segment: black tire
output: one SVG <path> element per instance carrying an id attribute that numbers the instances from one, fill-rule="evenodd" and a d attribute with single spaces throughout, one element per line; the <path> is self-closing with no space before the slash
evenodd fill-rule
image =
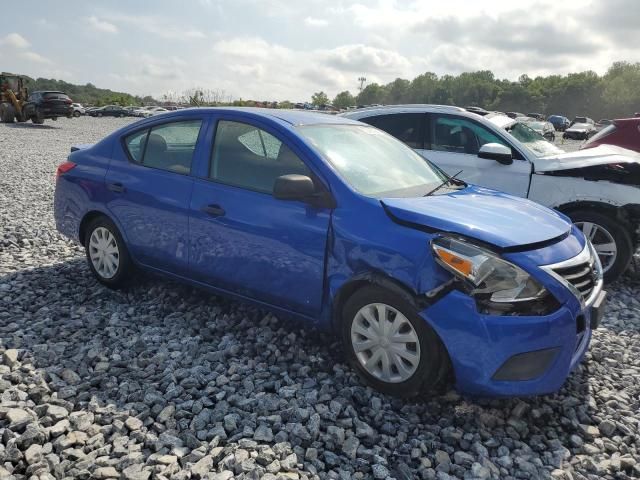
<path id="1" fill-rule="evenodd" d="M 355 292 L 345 303 L 342 309 L 341 328 L 341 336 L 346 355 L 349 362 L 363 380 L 373 388 L 384 393 L 401 397 L 408 398 L 423 394 L 432 394 L 439 393 L 450 369 L 449 357 L 442 343 L 436 333 L 419 315 L 410 297 L 401 292 L 374 285 L 363 287 Z M 367 371 L 357 358 L 351 339 L 351 328 L 357 314 L 363 307 L 373 303 L 382 303 L 390 306 L 402 313 L 411 324 L 419 339 L 420 357 L 416 370 L 409 378 L 401 382 L 394 383 L 382 381 Z"/>
<path id="2" fill-rule="evenodd" d="M 76 111 L 73 112 L 73 117 L 77 117 L 76 118 L 81 116 L 81 113 L 80 112 L 76 110 Z"/>
<path id="3" fill-rule="evenodd" d="M 0 118 L 2 122 L 7 123 L 13 123 L 16 115 L 15 107 L 10 104 L 4 103 L 0 105 Z"/>
<path id="4" fill-rule="evenodd" d="M 97 117 L 101 117 L 104 115 L 102 113 L 98 113 L 97 116 Z"/>
<path id="5" fill-rule="evenodd" d="M 31 117 L 32 123 L 37 124 L 43 124 L 45 120 L 44 115 L 37 111 L 35 115 Z"/>
<path id="6" fill-rule="evenodd" d="M 629 229 L 627 225 L 616 220 L 615 215 L 609 215 L 603 212 L 590 210 L 576 210 L 568 213 L 568 215 L 574 223 L 588 222 L 595 224 L 608 231 L 615 241 L 617 252 L 616 258 L 612 265 L 604 273 L 604 279 L 605 283 L 611 283 L 620 277 L 627 269 L 632 259 L 634 248 Z"/>
<path id="7" fill-rule="evenodd" d="M 84 230 L 84 243 L 86 256 L 89 267 L 96 278 L 99 282 L 112 289 L 119 289 L 126 285 L 132 274 L 134 269 L 127 247 L 117 227 L 110 219 L 105 216 L 99 216 L 91 221 Z M 92 233 L 99 228 L 103 228 L 109 231 L 114 238 L 117 246 L 118 254 L 118 265 L 114 275 L 108 278 L 100 274 L 96 269 L 91 259 L 90 246 L 90 242 Z"/>

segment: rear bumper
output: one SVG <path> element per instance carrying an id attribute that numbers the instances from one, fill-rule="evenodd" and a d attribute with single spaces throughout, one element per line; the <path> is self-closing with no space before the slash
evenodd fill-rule
<path id="1" fill-rule="evenodd" d="M 69 116 L 73 115 L 73 108 L 70 106 L 42 106 L 38 108 L 38 112 L 46 118 L 49 118 L 63 116 Z"/>
<path id="2" fill-rule="evenodd" d="M 569 374 L 583 358 L 590 342 L 592 309 L 588 307 L 582 309 L 573 302 L 562 305 L 558 310 L 547 316 L 491 316 L 478 313 L 474 300 L 461 292 L 453 291 L 432 306 L 422 312 L 421 316 L 436 330 L 448 351 L 453 367 L 457 389 L 462 393 L 478 396 L 525 396 L 546 394 L 557 391 L 563 384 Z"/>

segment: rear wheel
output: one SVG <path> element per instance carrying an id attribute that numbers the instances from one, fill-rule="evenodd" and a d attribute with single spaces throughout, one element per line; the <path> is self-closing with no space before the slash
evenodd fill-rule
<path id="1" fill-rule="evenodd" d="M 13 123 L 15 118 L 16 111 L 13 105 L 6 103 L 2 103 L 0 106 L 0 118 L 2 122 L 7 123 Z"/>
<path id="2" fill-rule="evenodd" d="M 569 213 L 570 218 L 592 243 L 599 257 L 602 264 L 605 282 L 609 283 L 614 281 L 622 275 L 627 268 L 632 258 L 633 252 L 633 243 L 627 227 L 608 215 L 595 211 L 580 210 Z"/>
<path id="3" fill-rule="evenodd" d="M 81 115 L 79 111 L 78 112 L 77 110 L 73 112 L 73 116 L 77 118 L 78 117 Z"/>
<path id="4" fill-rule="evenodd" d="M 101 216 L 90 222 L 84 235 L 86 255 L 91 270 L 98 280 L 109 288 L 117 289 L 123 286 L 129 278 L 133 268 L 126 246 L 118 229 L 112 221 L 106 217 Z"/>
<path id="5" fill-rule="evenodd" d="M 342 340 L 349 361 L 366 383 L 384 393 L 404 397 L 412 397 L 422 393 L 435 392 L 445 379 L 449 364 L 447 354 L 437 335 L 419 315 L 411 301 L 402 295 L 377 286 L 367 286 L 359 290 L 350 297 L 344 305 L 342 317 Z"/>

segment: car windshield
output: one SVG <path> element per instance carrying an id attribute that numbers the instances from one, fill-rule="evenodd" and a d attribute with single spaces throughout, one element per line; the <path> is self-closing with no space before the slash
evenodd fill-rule
<path id="1" fill-rule="evenodd" d="M 445 175 L 422 157 L 404 144 L 390 135 L 373 127 L 356 125 L 324 125 L 299 126 L 299 131 L 337 171 L 344 180 L 361 194 L 374 197 L 393 196 L 419 196 L 424 195 L 448 179 Z"/>
<path id="2" fill-rule="evenodd" d="M 541 157 L 563 153 L 565 152 L 548 141 L 541 135 L 528 126 L 520 122 L 516 122 L 506 128 L 508 132 L 512 135 L 531 151 L 536 157 Z"/>
<path id="3" fill-rule="evenodd" d="M 531 129 L 536 130 L 543 130 L 544 128 L 544 123 L 542 122 L 530 122 L 528 125 Z"/>

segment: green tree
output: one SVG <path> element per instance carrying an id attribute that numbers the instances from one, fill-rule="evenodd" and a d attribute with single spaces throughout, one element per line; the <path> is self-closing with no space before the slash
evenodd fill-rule
<path id="1" fill-rule="evenodd" d="M 329 99 L 327 95 L 324 91 L 319 91 L 321 92 L 317 92 L 312 95 L 312 104 L 316 106 L 318 106 L 325 105 L 329 103 Z"/>
<path id="2" fill-rule="evenodd" d="M 360 105 L 381 104 L 385 103 L 386 95 L 386 88 L 376 83 L 371 83 L 364 88 L 358 95 L 356 98 L 357 104 Z"/>
<path id="3" fill-rule="evenodd" d="M 339 108 L 346 108 L 355 105 L 355 99 L 352 94 L 348 91 L 342 91 L 336 95 L 333 101 L 333 106 Z"/>

